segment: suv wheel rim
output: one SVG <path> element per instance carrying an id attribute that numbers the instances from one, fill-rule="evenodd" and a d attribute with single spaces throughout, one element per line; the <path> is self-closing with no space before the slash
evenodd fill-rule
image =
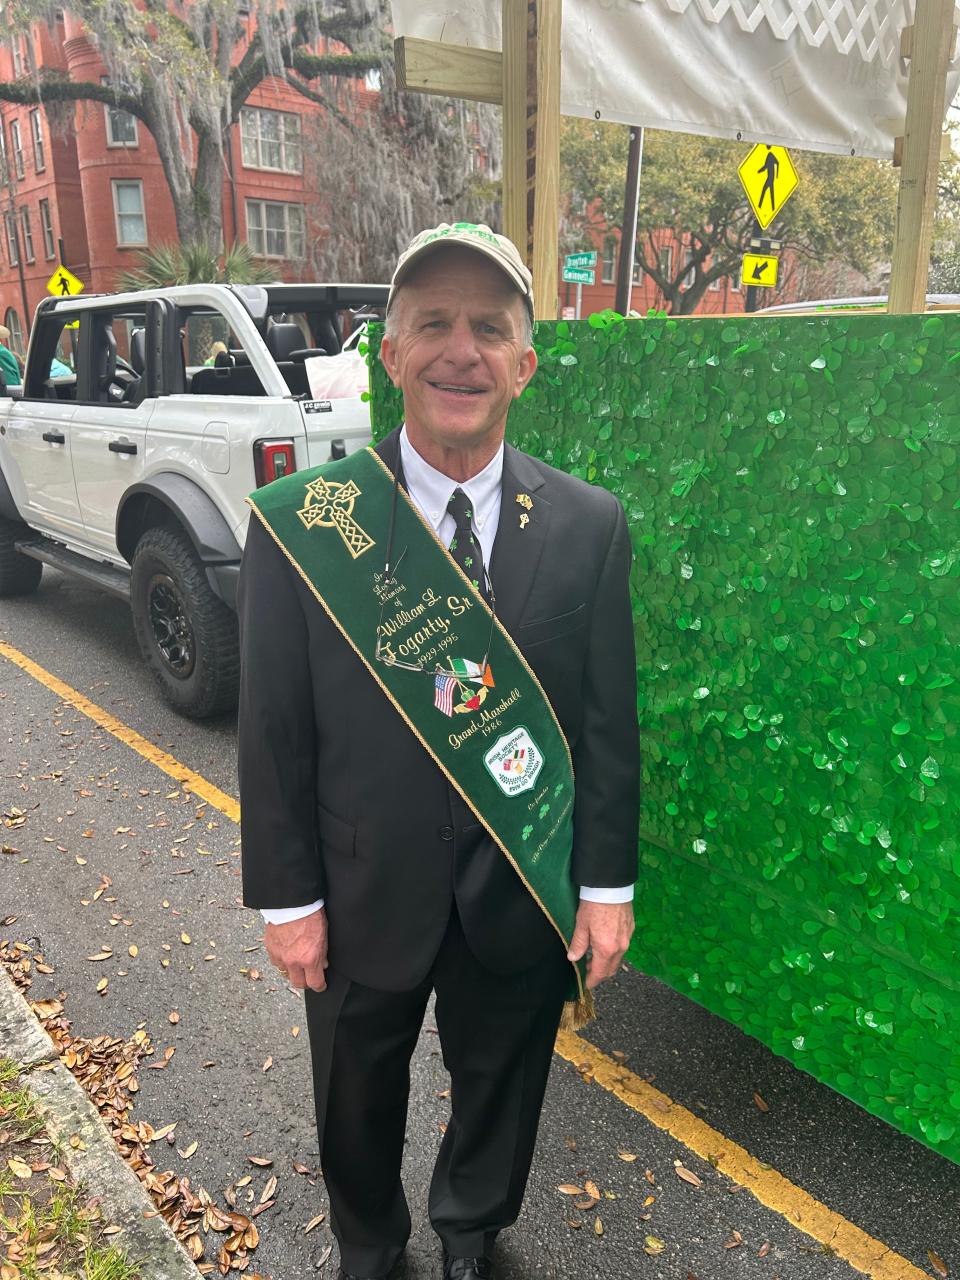
<path id="1" fill-rule="evenodd" d="M 158 574 L 151 579 L 148 589 L 148 610 L 154 641 L 167 669 L 178 679 L 186 679 L 192 674 L 195 665 L 196 647 L 193 631 L 183 598 L 174 580 L 167 574 Z"/>

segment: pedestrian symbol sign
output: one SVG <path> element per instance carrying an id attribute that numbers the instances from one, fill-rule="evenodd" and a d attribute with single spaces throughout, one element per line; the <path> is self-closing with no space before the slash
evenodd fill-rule
<path id="1" fill-rule="evenodd" d="M 68 296 L 78 294 L 84 290 L 84 283 L 63 266 L 58 266 L 53 275 L 47 283 L 47 291 L 56 296 Z"/>
<path id="2" fill-rule="evenodd" d="M 785 147 L 757 143 L 751 150 L 738 169 L 740 179 L 752 209 L 761 227 L 765 229 L 779 214 L 799 183 L 799 178 Z"/>
<path id="3" fill-rule="evenodd" d="M 760 254 L 746 253 L 743 258 L 741 278 L 742 282 L 748 286 L 775 287 L 777 283 L 779 259 L 775 256 Z"/>

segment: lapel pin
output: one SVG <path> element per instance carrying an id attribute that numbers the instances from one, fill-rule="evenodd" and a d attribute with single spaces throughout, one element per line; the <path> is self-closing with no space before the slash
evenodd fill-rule
<path id="1" fill-rule="evenodd" d="M 529 522 L 529 515 L 525 512 L 520 515 L 519 523 L 521 530 L 525 528 Z"/>
<path id="2" fill-rule="evenodd" d="M 533 502 L 529 495 L 521 492 L 516 495 L 515 501 L 528 512 L 532 510 Z"/>

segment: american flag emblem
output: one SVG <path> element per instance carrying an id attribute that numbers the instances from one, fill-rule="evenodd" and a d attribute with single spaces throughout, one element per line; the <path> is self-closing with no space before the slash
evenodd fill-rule
<path id="1" fill-rule="evenodd" d="M 435 679 L 435 707 L 449 717 L 453 716 L 453 699 L 454 691 L 458 689 L 459 683 L 454 676 L 438 672 Z"/>

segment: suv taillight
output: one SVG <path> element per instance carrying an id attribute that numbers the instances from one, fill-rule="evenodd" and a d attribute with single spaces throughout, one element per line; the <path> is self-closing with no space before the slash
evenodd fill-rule
<path id="1" fill-rule="evenodd" d="M 289 440 L 265 440 L 254 442 L 254 456 L 256 483 L 258 488 L 270 483 L 275 480 L 296 470 L 294 442 Z"/>

